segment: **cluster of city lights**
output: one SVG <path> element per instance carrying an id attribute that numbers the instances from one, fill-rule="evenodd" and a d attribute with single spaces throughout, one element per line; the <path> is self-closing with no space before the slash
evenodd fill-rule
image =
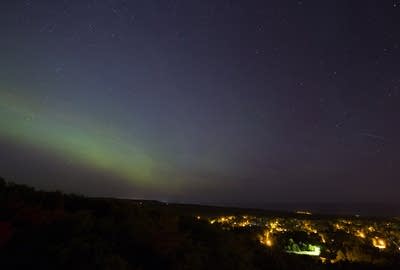
<path id="1" fill-rule="evenodd" d="M 336 242 L 335 234 L 339 232 L 343 232 L 354 237 L 363 245 L 369 245 L 383 252 L 392 252 L 395 250 L 400 253 L 400 223 L 394 222 L 380 222 L 376 220 L 363 220 L 359 218 L 349 219 L 319 219 L 299 218 L 299 216 L 282 218 L 282 217 L 273 218 L 242 215 L 239 216 L 232 215 L 228 216 L 219 216 L 206 218 L 210 224 L 220 224 L 224 229 L 228 229 L 253 226 L 260 229 L 259 242 L 269 248 L 276 246 L 280 242 L 277 242 L 280 234 L 287 232 L 304 232 L 314 239 L 319 239 L 319 245 L 308 243 L 302 243 L 302 249 L 296 248 L 296 250 L 287 249 L 286 252 L 299 255 L 318 256 L 324 263 L 328 260 L 321 256 L 322 247 Z M 297 211 L 296 214 L 310 216 L 312 212 L 304 211 Z M 340 260 L 340 258 L 330 260 L 331 264 Z"/>

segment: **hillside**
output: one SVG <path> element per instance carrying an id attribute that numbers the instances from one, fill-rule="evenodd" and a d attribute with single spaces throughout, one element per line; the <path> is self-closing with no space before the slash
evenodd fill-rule
<path id="1" fill-rule="evenodd" d="M 38 191 L 31 187 L 10 183 L 0 180 L 0 269 L 332 269 L 384 269 L 371 266 L 344 263 L 333 265 L 326 265 L 312 258 L 287 254 L 278 250 L 268 249 L 261 245 L 255 232 L 251 229 L 224 230 L 221 226 L 210 225 L 206 220 L 199 220 L 193 215 L 197 206 L 187 206 L 168 205 L 156 202 L 145 202 L 115 199 L 98 199 L 63 193 Z M 387 269 L 395 269 L 396 265 L 388 266 Z"/>

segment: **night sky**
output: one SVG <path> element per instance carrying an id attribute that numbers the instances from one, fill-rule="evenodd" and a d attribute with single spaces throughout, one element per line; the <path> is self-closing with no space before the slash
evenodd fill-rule
<path id="1" fill-rule="evenodd" d="M 140 1 L 116 0 L 36 1 L 0 0 L 0 175 L 8 180 L 41 188 L 99 196 L 154 199 L 166 201 L 241 205 L 262 205 L 273 202 L 400 202 L 400 1 L 385 0 L 367 1 L 332 1 L 146 0 Z"/>

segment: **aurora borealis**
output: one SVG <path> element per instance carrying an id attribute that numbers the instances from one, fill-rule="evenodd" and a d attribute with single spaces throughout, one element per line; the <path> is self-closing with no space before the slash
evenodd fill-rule
<path id="1" fill-rule="evenodd" d="M 181 0 L 151 1 L 99 0 L 66 1 L 1 1 L 0 11 L 0 175 L 13 181 L 48 189 L 58 189 L 92 195 L 238 205 L 264 205 L 270 202 L 316 201 L 377 202 L 389 201 L 398 202 L 400 149 L 400 35 L 396 26 L 400 24 L 400 7 L 391 1 L 365 1 L 361 4 L 351 1 L 266 1 L 185 1 Z"/>
<path id="2" fill-rule="evenodd" d="M 63 159 L 75 159 L 87 166 L 112 172 L 127 179 L 133 178 L 139 181 L 149 181 L 151 170 L 154 165 L 152 160 L 144 154 L 142 150 L 136 148 L 130 143 L 123 142 L 118 136 L 100 128 L 88 129 L 86 125 L 78 120 L 65 118 L 56 115 L 56 112 L 44 111 L 37 110 L 38 106 L 33 104 L 29 104 L 19 101 L 15 98 L 8 98 L 2 95 L 2 114 L 1 131 L 3 136 L 7 139 L 16 141 L 18 143 L 39 146 L 45 151 L 53 152 L 59 155 Z M 134 162 L 135 166 L 130 165 Z"/>

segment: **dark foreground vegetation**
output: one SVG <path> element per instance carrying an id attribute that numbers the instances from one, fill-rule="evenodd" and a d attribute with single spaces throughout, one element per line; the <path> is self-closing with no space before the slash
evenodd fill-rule
<path id="1" fill-rule="evenodd" d="M 74 195 L 67 195 L 60 192 L 51 192 L 37 191 L 30 187 L 6 182 L 0 178 L 0 269 L 173 269 L 400 269 L 400 263 L 395 261 L 389 265 L 366 265 L 343 263 L 332 265 L 323 264 L 318 260 L 308 257 L 287 254 L 276 250 L 266 248 L 260 244 L 256 234 L 249 230 L 224 230 L 205 221 L 197 220 L 193 214 L 178 207 L 155 202 L 144 202 L 114 199 L 97 199 Z"/>

